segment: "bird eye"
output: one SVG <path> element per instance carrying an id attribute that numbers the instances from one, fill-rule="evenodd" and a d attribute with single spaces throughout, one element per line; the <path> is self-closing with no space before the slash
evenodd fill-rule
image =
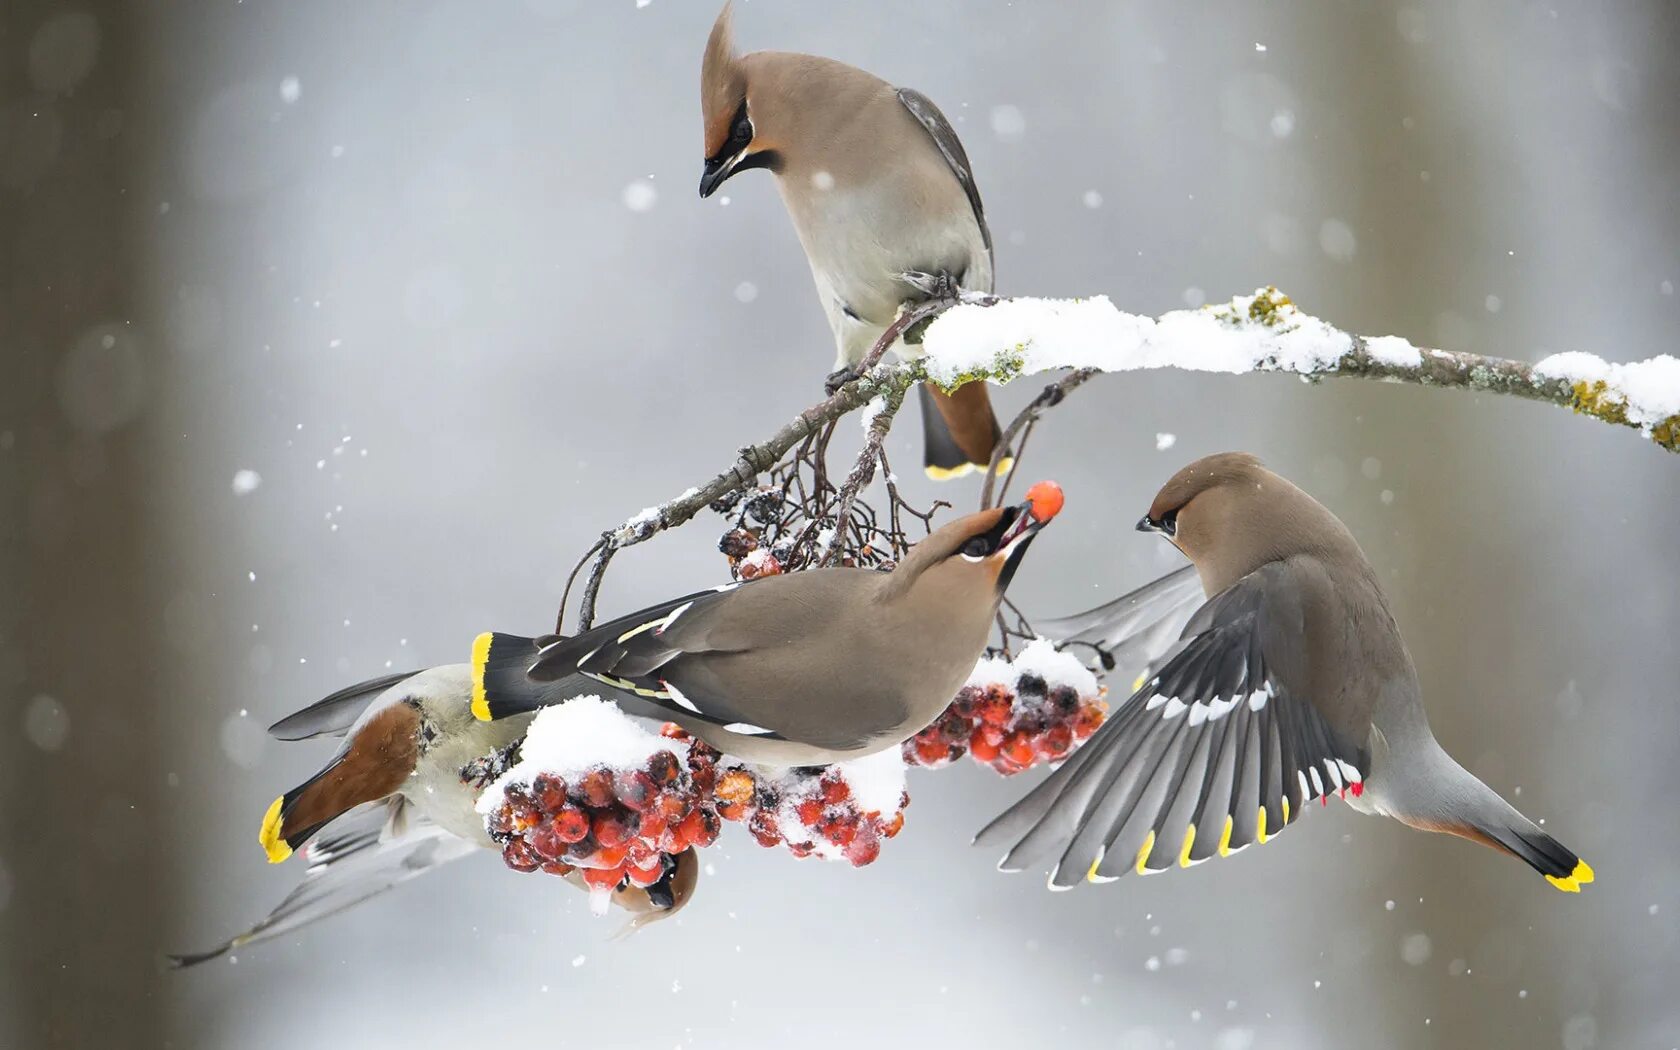
<path id="1" fill-rule="evenodd" d="M 976 559 L 982 558 L 990 553 L 990 542 L 985 536 L 975 536 L 966 541 L 960 552 L 966 557 Z"/>
<path id="2" fill-rule="evenodd" d="M 1163 514 L 1161 520 L 1161 525 L 1166 535 L 1175 537 L 1177 525 L 1178 510 L 1174 509 Z"/>
<path id="3" fill-rule="evenodd" d="M 743 145 L 751 141 L 753 134 L 753 127 L 747 116 L 743 113 L 737 117 L 732 129 L 731 136 L 736 142 Z"/>

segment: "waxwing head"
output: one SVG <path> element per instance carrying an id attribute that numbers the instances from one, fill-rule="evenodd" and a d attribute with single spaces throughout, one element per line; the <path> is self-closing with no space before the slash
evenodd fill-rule
<path id="1" fill-rule="evenodd" d="M 749 115 L 746 67 L 734 47 L 732 31 L 732 7 L 726 2 L 713 27 L 703 57 L 701 84 L 705 165 L 699 195 L 706 198 L 737 171 L 773 165 L 774 151 L 763 149 L 754 150 L 754 127 Z"/>
<path id="2" fill-rule="evenodd" d="M 1209 594 L 1218 592 L 1267 562 L 1297 554 L 1332 550 L 1357 553 L 1357 546 L 1343 524 L 1298 487 L 1264 467 L 1258 458 L 1248 453 L 1230 452 L 1205 457 L 1181 469 L 1162 487 L 1136 529 L 1163 535 L 1195 563 Z"/>
<path id="3" fill-rule="evenodd" d="M 1035 483 L 1021 504 L 987 509 L 952 521 L 919 542 L 893 572 L 893 591 L 901 593 L 913 586 L 935 585 L 929 591 L 954 591 L 984 584 L 989 594 L 1002 596 L 1036 534 L 1058 514 L 1063 504 L 1063 491 L 1053 480 Z"/>
<path id="4" fill-rule="evenodd" d="M 626 885 L 614 891 L 612 902 L 632 915 L 616 936 L 626 936 L 648 925 L 671 917 L 684 908 L 694 895 L 699 877 L 699 866 L 696 849 L 690 847 L 670 859 L 668 875 L 647 889 Z"/>

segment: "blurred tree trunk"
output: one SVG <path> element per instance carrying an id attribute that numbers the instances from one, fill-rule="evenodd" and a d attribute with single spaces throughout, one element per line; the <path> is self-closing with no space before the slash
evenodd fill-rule
<path id="1" fill-rule="evenodd" d="M 0 239 L 7 255 L 0 274 L 0 465 L 0 681 L 8 716 L 0 744 L 0 923 L 9 963 L 0 1005 L 0 1040 L 8 1046 L 156 1046 L 162 1043 L 155 957 L 170 899 L 158 876 L 167 846 L 159 835 L 158 802 L 163 778 L 151 739 L 161 698 L 151 692 L 160 625 L 147 586 L 146 464 L 138 422 L 145 414 L 148 348 L 134 318 L 136 273 L 129 226 L 136 155 L 134 37 L 124 4 L 91 0 L 71 10 L 47 0 L 15 0 L 0 8 Z"/>

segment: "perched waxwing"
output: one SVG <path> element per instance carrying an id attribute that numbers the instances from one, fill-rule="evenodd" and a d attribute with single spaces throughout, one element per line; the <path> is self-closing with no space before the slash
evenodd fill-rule
<path id="1" fill-rule="evenodd" d="M 470 713 L 470 669 L 464 664 L 381 677 L 349 687 L 276 723 L 269 731 L 282 740 L 300 740 L 326 735 L 345 737 L 343 747 L 323 771 L 274 802 L 263 822 L 260 840 L 271 862 L 283 861 L 298 849 L 308 864 L 301 883 L 261 922 L 208 951 L 167 957 L 174 967 L 192 966 L 254 943 L 271 940 L 339 912 L 453 860 L 496 847 L 473 805 L 483 782 L 470 765 L 523 736 L 529 717 L 486 724 Z M 632 915 L 626 932 L 675 913 L 693 896 L 699 865 L 691 849 L 675 859 L 666 877 L 645 890 L 627 885 L 614 892 L 612 902 Z M 587 891 L 576 873 L 565 880 Z"/>
<path id="2" fill-rule="evenodd" d="M 707 198 L 735 174 L 760 167 L 772 171 L 806 254 L 838 348 L 830 388 L 849 379 L 905 303 L 926 299 L 928 290 L 903 280 L 904 273 L 926 273 L 966 290 L 989 293 L 993 288 L 992 242 L 968 158 L 951 124 L 929 98 L 914 90 L 895 87 L 862 70 L 821 56 L 768 51 L 737 55 L 732 40 L 730 7 L 726 5 L 713 27 L 703 58 L 701 83 L 705 160 L 699 195 Z M 972 382 L 951 393 L 921 387 L 926 469 L 931 477 L 948 478 L 985 468 L 1001 435 L 984 382 Z M 915 350 L 900 342 L 899 354 Z"/>
<path id="3" fill-rule="evenodd" d="M 474 710 L 481 718 L 507 718 L 590 691 L 610 695 L 632 713 L 647 713 L 677 723 L 721 751 L 755 763 L 777 766 L 823 765 L 857 758 L 900 743 L 932 722 L 960 689 L 985 647 L 1002 596 L 1034 537 L 1060 510 L 1064 496 L 1055 482 L 1039 482 L 1018 506 L 993 508 L 952 521 L 917 543 L 891 573 L 859 568 L 813 569 L 682 596 L 562 640 L 482 634 L 474 647 Z"/>
<path id="4" fill-rule="evenodd" d="M 1593 869 L 1454 761 L 1433 737 L 1422 706 L 1416 671 L 1370 564 L 1344 525 L 1323 506 L 1247 454 L 1229 453 L 1201 459 L 1180 471 L 1162 488 L 1137 528 L 1162 534 L 1191 559 L 1207 597 L 1164 662 L 1069 761 L 977 836 L 979 844 L 1010 846 L 999 867 L 1011 871 L 1052 859 L 1052 888 L 1193 864 L 1269 840 L 1310 803 L 1336 793 L 1361 812 L 1390 816 L 1422 830 L 1452 833 L 1514 855 L 1568 893 L 1593 880 Z"/>

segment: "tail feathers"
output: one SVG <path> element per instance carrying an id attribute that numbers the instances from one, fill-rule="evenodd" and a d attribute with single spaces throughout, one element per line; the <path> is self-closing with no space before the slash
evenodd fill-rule
<path id="1" fill-rule="evenodd" d="M 1467 824 L 1461 827 L 1447 826 L 1439 829 L 1478 841 L 1510 854 L 1526 863 L 1544 876 L 1547 882 L 1563 892 L 1579 893 L 1583 885 L 1593 882 L 1596 876 L 1590 865 L 1550 835 L 1513 810 L 1510 818 L 1489 821 L 1481 825 Z"/>
<path id="2" fill-rule="evenodd" d="M 282 862 L 339 813 L 323 816 L 318 795 L 327 778 L 339 765 L 338 759 L 308 780 L 277 798 L 267 810 L 261 828 L 259 840 L 271 864 Z"/>
<path id="3" fill-rule="evenodd" d="M 473 644 L 471 669 L 472 681 L 471 710 L 480 721 L 493 721 L 538 710 L 553 692 L 553 683 L 533 681 L 527 672 L 538 654 L 539 640 L 510 634 L 488 632 L 479 635 Z"/>
<path id="4" fill-rule="evenodd" d="M 952 395 L 923 384 L 918 387 L 923 420 L 924 444 L 924 467 L 929 477 L 935 480 L 950 480 L 988 467 L 993 451 L 1001 440 L 1002 434 L 990 402 L 985 382 L 973 382 L 961 387 Z M 998 473 L 1006 473 L 1012 464 L 1007 452 L 998 464 Z"/>
<path id="5" fill-rule="evenodd" d="M 1441 816 L 1409 817 L 1401 814 L 1399 819 L 1419 829 L 1453 834 L 1507 853 L 1526 863 L 1545 877 L 1547 882 L 1563 892 L 1578 893 L 1583 885 L 1593 882 L 1595 877 L 1592 867 L 1579 856 L 1519 812 L 1491 789 L 1459 766 L 1460 788 L 1465 793 L 1444 806 L 1429 807 Z M 1435 784 L 1449 783 L 1457 777 L 1438 775 L 1432 779 Z"/>

